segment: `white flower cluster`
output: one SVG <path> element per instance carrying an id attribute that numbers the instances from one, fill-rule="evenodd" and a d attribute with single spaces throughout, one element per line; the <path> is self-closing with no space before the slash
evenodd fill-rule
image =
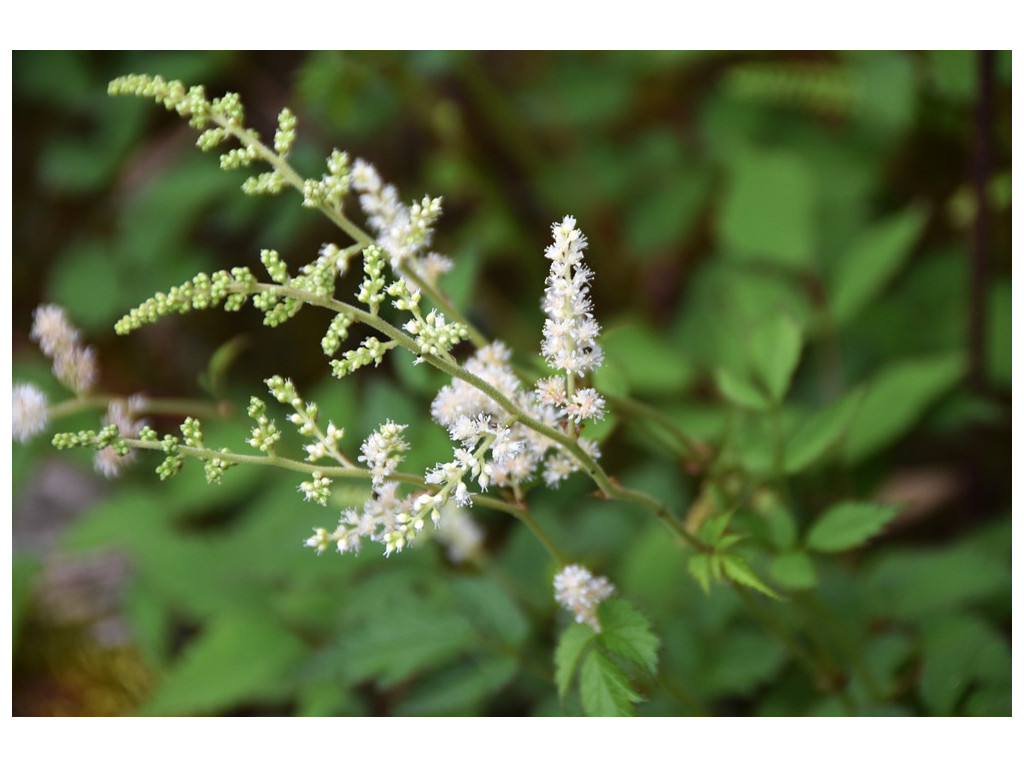
<path id="1" fill-rule="evenodd" d="M 40 305 L 34 312 L 34 320 L 30 337 L 37 342 L 43 353 L 53 361 L 53 371 L 58 380 L 76 394 L 86 393 L 92 388 L 98 376 L 98 370 L 95 351 L 92 347 L 81 347 L 79 331 L 68 321 L 63 309 L 56 304 Z"/>
<path id="2" fill-rule="evenodd" d="M 555 601 L 574 614 L 576 622 L 589 624 L 595 631 L 600 632 L 601 628 L 597 615 L 597 610 L 600 603 L 614 593 L 614 586 L 604 577 L 596 577 L 583 566 L 572 564 L 563 568 L 554 578 Z"/>
<path id="3" fill-rule="evenodd" d="M 12 392 L 12 430 L 13 438 L 23 443 L 46 428 L 48 421 L 48 403 L 45 394 L 35 385 L 23 383 L 14 385 Z"/>
<path id="4" fill-rule="evenodd" d="M 432 240 L 432 226 L 441 213 L 441 198 L 426 197 L 408 207 L 400 202 L 397 191 L 393 185 L 383 183 L 375 167 L 361 159 L 356 159 L 352 167 L 350 178 L 352 188 L 360 194 L 359 200 L 370 227 L 376 235 L 376 243 L 389 254 L 391 266 L 399 274 L 410 268 L 427 282 L 432 283 L 452 267 L 449 259 L 433 252 L 423 253 Z"/>
<path id="5" fill-rule="evenodd" d="M 582 253 L 587 244 L 586 238 L 576 226 L 576 219 L 567 215 L 563 221 L 552 225 L 554 241 L 545 251 L 545 257 L 552 261 L 542 305 L 546 318 L 543 333 L 542 352 L 551 367 L 561 370 L 572 376 L 580 377 L 600 366 L 604 356 L 597 340 L 601 328 L 591 313 L 592 306 L 589 296 L 589 284 L 594 272 L 582 261 Z"/>
<path id="6" fill-rule="evenodd" d="M 334 543 L 339 553 L 359 552 L 364 538 L 385 545 L 385 555 L 403 549 L 419 529 L 409 530 L 411 499 L 397 497 L 398 483 L 390 482 L 375 488 L 371 498 L 365 502 L 361 513 L 350 507 L 342 511 L 338 525 L 332 533 L 322 528 L 314 528 L 314 535 L 306 540 L 305 545 L 315 549 L 319 555 Z"/>
<path id="7" fill-rule="evenodd" d="M 136 416 L 146 408 L 146 399 L 140 395 L 135 395 L 127 400 L 114 400 L 109 403 L 107 412 L 103 420 L 104 425 L 116 425 L 119 435 L 128 438 L 137 438 L 140 432 L 147 423 L 142 420 L 136 420 Z M 95 453 L 94 467 L 97 472 L 110 479 L 118 476 L 123 468 L 135 460 L 137 453 L 133 450 L 121 456 L 112 446 L 106 446 Z"/>
<path id="8" fill-rule="evenodd" d="M 499 487 L 515 487 L 531 479 L 544 463 L 544 481 L 553 486 L 579 468 L 575 459 L 551 439 L 532 430 L 518 422 L 496 429 L 510 420 L 508 412 L 482 391 L 460 379 L 455 378 L 440 390 L 431 405 L 431 415 L 436 422 L 450 430 L 454 441 L 464 443 L 466 438 L 488 430 L 494 437 L 484 475 L 488 484 L 492 482 Z M 550 427 L 557 428 L 560 413 L 553 405 L 538 402 L 531 391 L 525 389 L 509 364 L 510 352 L 501 342 L 495 342 L 477 351 L 464 365 L 465 370 L 486 381 L 533 418 Z M 581 446 L 592 456 L 599 455 L 596 444 L 580 439 Z"/>
<path id="9" fill-rule="evenodd" d="M 371 433 L 362 444 L 358 460 L 368 466 L 371 471 L 371 481 L 374 489 L 379 489 L 388 477 L 395 472 L 409 446 L 400 436 L 408 425 L 398 425 L 389 420 L 377 430 Z"/>

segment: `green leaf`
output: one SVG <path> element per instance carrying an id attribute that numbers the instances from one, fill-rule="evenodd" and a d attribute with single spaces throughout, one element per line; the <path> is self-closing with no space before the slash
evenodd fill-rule
<path id="1" fill-rule="evenodd" d="M 801 329 L 793 319 L 784 314 L 777 314 L 758 328 L 752 339 L 752 352 L 756 371 L 774 401 L 781 402 L 788 391 L 793 374 L 799 362 L 803 340 Z"/>
<path id="2" fill-rule="evenodd" d="M 381 611 L 369 617 L 366 625 L 343 636 L 337 649 L 337 657 L 343 669 L 345 679 L 355 681 L 373 678 L 385 686 L 396 684 L 420 672 L 441 667 L 474 648 L 478 640 L 471 626 L 462 616 L 419 601 L 409 603 Z"/>
<path id="3" fill-rule="evenodd" d="M 704 553 L 696 553 L 690 556 L 687 566 L 690 573 L 699 584 L 705 593 L 709 593 L 712 577 L 712 572 L 711 555 Z"/>
<path id="4" fill-rule="evenodd" d="M 861 460 L 896 440 L 912 427 L 930 405 L 939 399 L 963 376 L 965 369 L 963 357 L 960 353 L 951 353 L 922 360 L 898 363 L 885 370 L 870 382 L 856 418 L 849 430 L 845 444 L 845 457 L 852 462 Z"/>
<path id="5" fill-rule="evenodd" d="M 850 425 L 864 395 L 863 390 L 857 390 L 819 411 L 803 422 L 790 437 L 786 445 L 784 467 L 786 472 L 792 474 L 799 473 L 816 463 L 843 437 Z"/>
<path id="6" fill-rule="evenodd" d="M 303 643 L 268 616 L 228 614 L 217 617 L 193 643 L 187 647 L 180 662 L 167 673 L 151 700 L 144 708 L 144 714 L 152 715 L 211 714 L 244 703 L 261 700 L 272 700 L 288 693 L 286 682 L 291 670 L 305 657 L 306 649 Z"/>
<path id="7" fill-rule="evenodd" d="M 502 647 L 518 647 L 525 639 L 529 631 L 529 625 L 521 610 L 502 587 L 493 581 L 481 578 L 466 577 L 455 580 L 451 587 L 461 612 L 480 633 L 489 638 L 494 638 Z"/>
<path id="8" fill-rule="evenodd" d="M 931 714 L 941 716 L 951 715 L 974 681 L 998 683 L 1009 682 L 1011 674 L 1011 654 L 1003 637 L 986 623 L 968 615 L 961 615 L 944 621 L 927 632 L 925 647 L 925 663 L 921 675 L 919 692 L 923 701 Z"/>
<path id="9" fill-rule="evenodd" d="M 735 374 L 725 369 L 718 369 L 716 373 L 716 381 L 721 392 L 729 401 L 743 408 L 758 411 L 766 410 L 771 406 L 771 402 L 766 394 L 762 392 L 759 388 L 743 376 Z"/>
<path id="10" fill-rule="evenodd" d="M 605 367 L 614 368 L 628 383 L 629 391 L 645 395 L 675 395 L 689 382 L 693 372 L 691 366 L 687 364 L 684 350 L 679 349 L 645 324 L 636 322 L 613 326 L 602 335 L 601 344 L 606 357 Z"/>
<path id="11" fill-rule="evenodd" d="M 574 623 L 566 628 L 561 637 L 555 652 L 556 683 L 560 697 L 564 699 L 583 655 L 590 647 L 591 642 L 596 638 L 597 634 L 589 625 Z"/>
<path id="12" fill-rule="evenodd" d="M 634 704 L 642 699 L 630 686 L 625 672 L 601 652 L 595 650 L 589 654 L 583 663 L 580 679 L 581 702 L 586 715 L 599 717 L 616 716 L 634 716 Z"/>
<path id="13" fill-rule="evenodd" d="M 815 221 L 816 197 L 815 180 L 805 160 L 797 154 L 778 152 L 761 152 L 745 150 L 735 154 L 718 224 L 721 240 L 737 258 L 766 260 L 792 267 L 807 266 L 813 257 L 816 238 Z"/>
<path id="14" fill-rule="evenodd" d="M 651 674 L 656 671 L 658 660 L 657 653 L 660 642 L 657 636 L 652 632 L 650 624 L 644 616 L 625 600 L 619 599 L 610 599 L 600 605 L 598 614 L 602 630 L 597 637 L 598 644 L 613 655 L 634 663 Z"/>
<path id="15" fill-rule="evenodd" d="M 726 577 L 739 584 L 756 590 L 774 599 L 780 599 L 779 595 L 763 582 L 743 559 L 734 554 L 725 554 L 719 558 Z"/>
<path id="16" fill-rule="evenodd" d="M 965 549 L 961 547 L 932 551 L 893 551 L 885 553 L 865 575 L 865 587 L 874 597 L 873 606 L 879 616 L 897 616 L 908 619 L 955 611 L 959 607 L 1005 594 L 1008 601 L 1011 588 L 1011 567 L 1009 557 L 996 557 L 989 553 Z"/>
<path id="17" fill-rule="evenodd" d="M 811 527 L 807 535 L 806 544 L 809 549 L 821 552 L 839 552 L 859 546 L 880 532 L 898 513 L 898 508 L 894 506 L 865 502 L 856 502 L 848 501 L 839 503 L 829 508 Z"/>
<path id="18" fill-rule="evenodd" d="M 773 559 L 769 567 L 769 571 L 773 579 L 782 587 L 796 590 L 813 588 L 819 581 L 811 558 L 804 551 L 792 551 L 780 554 Z"/>
<path id="19" fill-rule="evenodd" d="M 397 716 L 439 716 L 480 714 L 474 710 L 485 700 L 492 697 L 514 677 L 518 669 L 517 660 L 508 657 L 486 656 L 479 659 L 470 659 L 453 668 L 430 674 L 417 683 L 415 690 L 398 704 L 394 713 Z"/>
<path id="20" fill-rule="evenodd" d="M 926 211 L 918 206 L 912 206 L 865 231 L 843 256 L 838 265 L 832 284 L 831 307 L 835 322 L 841 326 L 854 319 L 861 310 L 877 297 L 906 260 L 923 229 L 926 219 Z"/>

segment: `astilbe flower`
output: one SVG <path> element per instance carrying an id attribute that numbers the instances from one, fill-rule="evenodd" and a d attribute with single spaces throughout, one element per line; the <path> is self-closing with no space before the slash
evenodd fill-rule
<path id="1" fill-rule="evenodd" d="M 106 425 L 116 425 L 119 435 L 128 438 L 136 438 L 147 422 L 134 420 L 136 415 L 145 408 L 145 398 L 140 395 L 136 395 L 126 400 L 112 400 L 102 422 Z M 135 451 L 130 451 L 122 456 L 111 446 L 107 446 L 96 452 L 94 459 L 94 469 L 109 479 L 118 476 L 123 468 L 134 461 L 136 457 Z"/>
<path id="2" fill-rule="evenodd" d="M 375 167 L 362 159 L 356 159 L 351 170 L 351 186 L 359 195 L 360 206 L 367 217 L 367 223 L 376 235 L 376 243 L 389 254 L 392 269 L 401 276 L 410 268 L 430 284 L 451 268 L 451 262 L 447 258 L 432 252 L 424 254 L 432 239 L 432 225 L 441 214 L 441 199 L 426 197 L 408 207 L 399 200 L 397 191 L 393 185 L 383 183 Z"/>
<path id="3" fill-rule="evenodd" d="M 551 225 L 554 241 L 545 251 L 545 257 L 551 261 L 542 307 L 546 317 L 543 332 L 542 353 L 551 367 L 564 371 L 571 376 L 580 377 L 600 366 L 603 359 L 603 352 L 597 341 L 601 328 L 592 315 L 592 304 L 589 297 L 589 284 L 594 272 L 581 260 L 588 241 L 577 227 L 573 216 L 565 216 L 562 222 Z"/>
<path id="4" fill-rule="evenodd" d="M 598 632 L 602 631 L 597 615 L 597 610 L 600 603 L 614 593 L 614 586 L 604 577 L 595 576 L 582 565 L 573 564 L 564 567 L 554 578 L 555 601 L 574 614 L 577 623 L 586 623 Z"/>
<path id="5" fill-rule="evenodd" d="M 68 320 L 62 308 L 56 304 L 40 305 L 35 311 L 30 337 L 37 342 L 40 348 L 53 362 L 53 371 L 58 380 L 72 391 L 79 394 L 89 392 L 98 377 L 98 367 L 94 349 L 80 346 L 79 332 Z"/>
<path id="6" fill-rule="evenodd" d="M 14 438 L 23 443 L 27 442 L 32 437 L 45 429 L 49 420 L 47 399 L 44 393 L 35 385 L 22 383 L 15 385 L 12 390 L 12 433 Z"/>

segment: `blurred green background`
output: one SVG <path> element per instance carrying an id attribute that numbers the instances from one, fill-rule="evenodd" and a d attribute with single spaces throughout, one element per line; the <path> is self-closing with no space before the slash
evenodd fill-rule
<path id="1" fill-rule="evenodd" d="M 716 386 L 716 372 L 744 369 L 753 331 L 781 312 L 801 326 L 808 345 L 779 419 L 786 434 L 856 400 L 842 443 L 791 480 L 794 501 L 782 528 L 751 532 L 768 543 L 757 566 L 798 597 L 770 608 L 809 637 L 831 621 L 819 642 L 868 674 L 817 688 L 725 587 L 704 596 L 662 530 L 635 511 L 597 502 L 582 479 L 529 497 L 537 518 L 570 554 L 607 574 L 651 620 L 662 639 L 662 678 L 646 687 L 643 714 L 1010 714 L 1011 55 L 950 52 L 755 53 L 15 52 L 13 58 L 13 360 L 15 377 L 60 395 L 28 333 L 36 304 L 58 301 L 99 352 L 104 391 L 208 398 L 211 358 L 224 361 L 220 394 L 240 412 L 270 374 L 288 376 L 357 442 L 385 418 L 410 423 L 409 472 L 445 457 L 447 436 L 424 415 L 442 379 L 403 360 L 338 383 L 318 347 L 324 318 L 307 311 L 277 330 L 263 328 L 256 313 L 195 313 L 116 338 L 111 326 L 129 307 L 202 271 L 257 264 L 259 248 L 273 248 L 297 265 L 338 234 L 294 198 L 246 198 L 238 190 L 246 172 L 226 173 L 194 147 L 195 132 L 151 102 L 106 97 L 106 83 L 118 74 L 145 72 L 241 93 L 250 124 L 268 136 L 285 104 L 300 117 L 294 165 L 316 176 L 333 146 L 374 163 L 407 201 L 427 193 L 445 197 L 435 247 L 457 263 L 443 285 L 485 333 L 505 340 L 525 360 L 539 348 L 549 225 L 572 213 L 589 239 L 595 313 L 603 325 L 608 363 L 595 380 L 601 390 L 650 401 L 699 442 L 720 443 L 728 433 L 739 462 L 755 477 L 771 463 L 764 419 L 738 413 Z M 198 465 L 160 487 L 147 456 L 115 483 L 92 475 L 89 456 L 57 454 L 43 438 L 14 449 L 14 714 L 563 714 L 551 683 L 551 650 L 564 621 L 550 597 L 551 569 L 540 546 L 512 521 L 476 507 L 472 515 L 487 531 L 487 562 L 479 568 L 449 563 L 440 547 L 424 546 L 391 558 L 316 556 L 299 546 L 313 526 L 334 524 L 330 513 L 301 502 L 295 477 L 238 467 L 218 487 L 207 487 Z M 836 498 L 854 496 L 903 503 L 906 510 L 881 539 L 852 555 L 814 562 L 810 576 L 785 559 L 799 529 Z M 600 435 L 608 471 L 685 511 L 697 498 L 699 478 L 649 428 L 611 419 Z M 204 421 L 209 443 L 243 444 L 245 418 Z M 95 416 L 56 424 L 61 430 L 94 426 Z"/>

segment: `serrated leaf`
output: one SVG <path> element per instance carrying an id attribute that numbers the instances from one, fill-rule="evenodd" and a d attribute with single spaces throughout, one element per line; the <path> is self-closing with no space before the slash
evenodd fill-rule
<path id="1" fill-rule="evenodd" d="M 399 703 L 395 711 L 395 716 L 433 716 L 478 714 L 472 710 L 502 688 L 514 677 L 518 669 L 517 660 L 507 657 L 486 656 L 479 659 L 470 659 L 453 668 L 432 674 L 417 683 L 415 690 Z"/>
<path id="2" fill-rule="evenodd" d="M 839 503 L 829 508 L 811 527 L 807 535 L 806 544 L 808 549 L 821 552 L 839 552 L 861 545 L 874 536 L 899 513 L 896 506 L 865 502 L 856 502 L 848 501 Z"/>
<path id="3" fill-rule="evenodd" d="M 804 551 L 792 551 L 780 554 L 773 559 L 769 567 L 769 571 L 773 579 L 781 586 L 787 589 L 808 589 L 817 585 L 818 579 L 812 560 Z"/>
<path id="4" fill-rule="evenodd" d="M 899 363 L 885 370 L 870 382 L 856 418 L 851 425 L 845 441 L 845 456 L 850 461 L 859 461 L 892 442 L 909 430 L 929 406 L 945 393 L 963 376 L 965 369 L 963 357 L 959 352 L 926 359 Z"/>
<path id="5" fill-rule="evenodd" d="M 701 587 L 705 593 L 709 593 L 712 578 L 711 555 L 704 553 L 697 553 L 690 556 L 687 566 L 688 570 Z"/>
<path id="6" fill-rule="evenodd" d="M 769 394 L 776 403 L 781 402 L 788 391 L 793 374 L 799 362 L 803 340 L 801 329 L 789 315 L 780 314 L 774 316 L 757 329 L 752 338 L 752 352 L 755 369 L 760 379 L 765 385 Z"/>
<path id="7" fill-rule="evenodd" d="M 517 646 L 522 643 L 529 631 L 529 626 L 523 613 L 502 587 L 493 581 L 481 578 L 472 578 L 468 577 L 455 580 L 451 586 L 461 612 L 481 633 L 494 639 L 503 646 Z"/>
<path id="8" fill-rule="evenodd" d="M 602 630 L 596 639 L 599 645 L 614 655 L 636 664 L 651 674 L 656 671 L 658 660 L 657 654 L 660 643 L 659 638 L 652 632 L 649 620 L 626 601 L 621 599 L 610 599 L 600 605 L 598 614 Z"/>
<path id="9" fill-rule="evenodd" d="M 842 257 L 832 283 L 831 309 L 836 322 L 841 326 L 854 318 L 869 302 L 879 294 L 908 257 L 923 228 L 926 218 L 924 210 L 917 206 L 913 206 L 865 231 L 861 236 Z"/>
<path id="10" fill-rule="evenodd" d="M 572 624 L 563 632 L 555 652 L 556 683 L 560 697 L 564 699 L 569 689 L 578 666 L 582 657 L 598 634 L 587 624 Z"/>
<path id="11" fill-rule="evenodd" d="M 814 414 L 800 425 L 786 443 L 784 468 L 787 473 L 793 474 L 801 472 L 820 460 L 844 435 L 849 427 L 864 395 L 863 390 L 857 390 Z"/>
<path id="12" fill-rule="evenodd" d="M 706 520 L 701 527 L 699 536 L 702 541 L 708 544 L 713 544 L 721 538 L 728 526 L 732 516 L 730 512 L 713 516 Z"/>
<path id="13" fill-rule="evenodd" d="M 269 617 L 227 614 L 219 617 L 185 651 L 181 661 L 166 674 L 150 702 L 143 709 L 148 715 L 213 713 L 242 703 L 269 698 L 287 693 L 284 682 L 288 674 L 305 656 L 306 648 L 301 641 Z"/>
<path id="14" fill-rule="evenodd" d="M 634 716 L 634 704 L 642 699 L 631 687 L 626 673 L 600 651 L 595 650 L 588 654 L 582 665 L 580 680 L 581 700 L 585 715 L 598 717 L 617 716 Z"/>
<path id="15" fill-rule="evenodd" d="M 470 624 L 460 615 L 442 610 L 437 606 L 411 602 L 398 609 L 382 611 L 368 617 L 368 622 L 357 631 L 345 633 L 336 652 L 342 664 L 345 679 L 353 681 L 376 678 L 380 684 L 387 686 L 400 682 L 419 672 L 440 667 L 473 648 L 478 641 Z"/>
<path id="16" fill-rule="evenodd" d="M 725 576 L 738 584 L 754 589 L 774 599 L 780 599 L 779 595 L 764 583 L 743 559 L 734 554 L 724 554 L 719 557 Z"/>
<path id="17" fill-rule="evenodd" d="M 767 410 L 772 404 L 767 395 L 760 390 L 757 386 L 741 375 L 733 373 L 725 369 L 718 369 L 715 376 L 718 387 L 723 396 L 733 403 L 741 407 L 757 411 Z"/>

